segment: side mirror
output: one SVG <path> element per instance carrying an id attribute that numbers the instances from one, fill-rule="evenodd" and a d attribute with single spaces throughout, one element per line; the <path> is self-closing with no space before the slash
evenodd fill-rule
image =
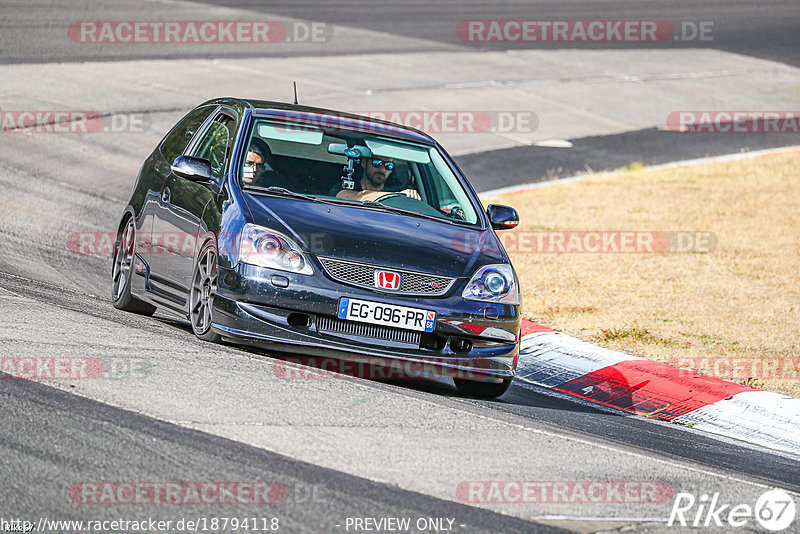
<path id="1" fill-rule="evenodd" d="M 178 176 L 196 182 L 207 182 L 212 180 L 211 175 L 211 165 L 209 161 L 204 159 L 190 156 L 178 156 L 171 165 L 171 171 Z"/>
<path id="2" fill-rule="evenodd" d="M 515 209 L 508 206 L 492 204 L 487 207 L 487 214 L 492 226 L 495 230 L 514 229 L 519 223 L 519 216 Z"/>

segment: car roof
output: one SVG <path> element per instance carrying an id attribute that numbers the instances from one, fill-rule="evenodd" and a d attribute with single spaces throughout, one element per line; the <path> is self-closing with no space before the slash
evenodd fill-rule
<path id="1" fill-rule="evenodd" d="M 361 133 L 386 136 L 398 139 L 430 145 L 436 144 L 435 140 L 427 134 L 410 127 L 361 115 L 321 108 L 271 101 L 244 99 L 222 98 L 210 101 L 203 104 L 233 105 L 242 111 L 249 108 L 255 116 L 287 121 L 318 127 L 323 130 L 344 132 L 351 131 Z"/>

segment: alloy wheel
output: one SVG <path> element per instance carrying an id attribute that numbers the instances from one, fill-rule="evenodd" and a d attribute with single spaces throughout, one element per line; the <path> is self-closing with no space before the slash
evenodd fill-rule
<path id="1" fill-rule="evenodd" d="M 211 325 L 211 318 L 214 296 L 217 289 L 217 258 L 216 251 L 209 247 L 203 251 L 195 268 L 190 297 L 190 320 L 195 334 L 199 336 L 207 335 Z"/>
<path id="2" fill-rule="evenodd" d="M 115 252 L 112 275 L 113 293 L 112 298 L 117 302 L 122 296 L 128 280 L 133 262 L 135 238 L 135 230 L 133 218 L 129 218 L 118 242 Z"/>

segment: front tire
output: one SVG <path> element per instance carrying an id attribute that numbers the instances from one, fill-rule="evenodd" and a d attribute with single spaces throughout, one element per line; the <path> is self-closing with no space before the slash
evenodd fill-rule
<path id="1" fill-rule="evenodd" d="M 156 311 L 156 307 L 131 295 L 132 269 L 135 256 L 135 226 L 133 216 L 128 216 L 122 231 L 118 235 L 115 244 L 112 268 L 112 301 L 115 308 L 125 311 L 151 316 Z"/>
<path id="2" fill-rule="evenodd" d="M 190 291 L 189 308 L 189 318 L 194 334 L 201 340 L 212 342 L 220 342 L 221 337 L 211 329 L 212 320 L 213 302 L 216 293 L 218 272 L 217 263 L 217 251 L 213 244 L 208 243 L 201 251 L 198 257 L 192 278 L 192 286 Z"/>
<path id="3" fill-rule="evenodd" d="M 460 393 L 472 397 L 486 399 L 490 399 L 500 397 L 507 391 L 511 384 L 513 378 L 507 378 L 498 383 L 488 382 L 483 382 L 460 378 L 454 378 L 454 383 Z"/>

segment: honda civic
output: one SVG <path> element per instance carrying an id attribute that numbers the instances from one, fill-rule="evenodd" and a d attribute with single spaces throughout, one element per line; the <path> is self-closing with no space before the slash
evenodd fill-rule
<path id="1" fill-rule="evenodd" d="M 112 300 L 117 309 L 151 315 L 159 308 L 187 319 L 198 339 L 254 346 L 300 355 L 414 366 L 444 371 L 464 395 L 489 398 L 503 395 L 512 381 L 520 349 L 520 290 L 517 276 L 496 232 L 519 224 L 515 209 L 493 204 L 485 208 L 455 162 L 433 138 L 412 128 L 351 114 L 285 103 L 225 98 L 205 102 L 183 117 L 145 160 L 119 224 L 113 255 Z"/>

